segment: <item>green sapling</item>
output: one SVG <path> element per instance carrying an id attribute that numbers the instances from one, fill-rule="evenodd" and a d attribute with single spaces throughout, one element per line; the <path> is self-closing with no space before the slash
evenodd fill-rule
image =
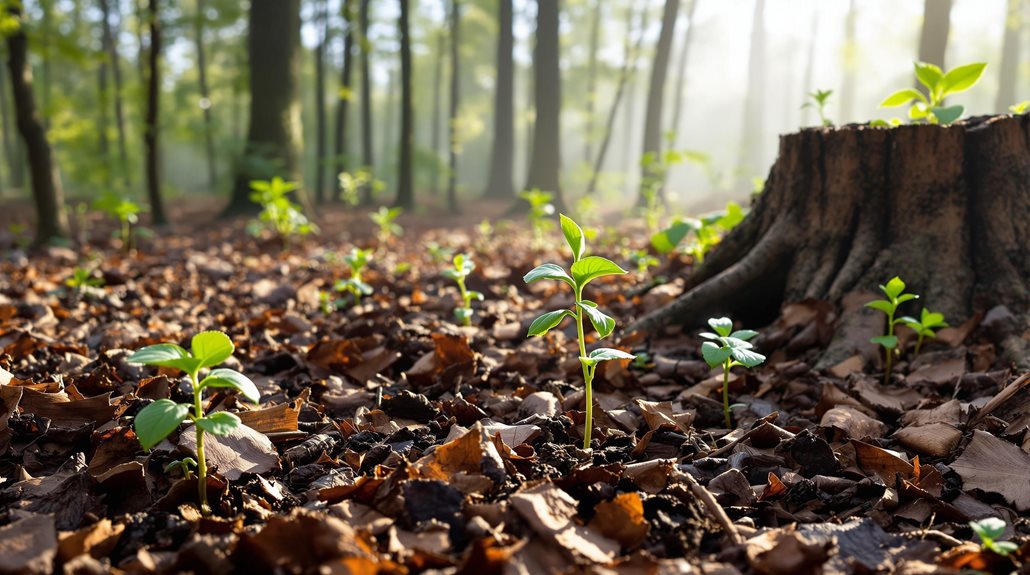
<path id="1" fill-rule="evenodd" d="M 378 226 L 377 236 L 379 245 L 384 246 L 394 237 L 399 236 L 403 234 L 403 228 L 395 221 L 403 211 L 400 207 L 388 208 L 382 205 L 376 212 L 372 212 L 369 217 Z"/>
<path id="2" fill-rule="evenodd" d="M 996 540 L 1003 535 L 1006 527 L 1006 522 L 999 518 L 993 517 L 989 517 L 981 520 L 968 523 L 972 529 L 981 540 L 981 547 L 985 550 L 990 551 L 1001 556 L 1006 556 L 1018 550 L 1019 546 L 1013 542 Z"/>
<path id="3" fill-rule="evenodd" d="M 919 295 L 904 292 L 906 285 L 899 277 L 895 276 L 884 285 L 880 285 L 879 289 L 888 297 L 885 299 L 868 302 L 865 306 L 881 311 L 887 316 L 887 334 L 869 339 L 871 342 L 885 348 L 885 370 L 884 379 L 885 383 L 889 383 L 893 359 L 897 349 L 898 339 L 895 333 L 895 326 L 904 323 L 903 318 L 895 318 L 898 307 L 903 303 L 911 300 L 918 299 Z"/>
<path id="4" fill-rule="evenodd" d="M 708 324 L 716 333 L 705 332 L 699 335 L 707 340 L 701 346 L 702 356 L 711 368 L 720 367 L 723 371 L 723 380 L 722 391 L 725 420 L 727 428 L 732 428 L 732 423 L 729 399 L 729 375 L 732 368 L 736 366 L 742 366 L 749 369 L 763 363 L 767 357 L 754 351 L 753 346 L 749 341 L 759 333 L 748 329 L 733 331 L 733 321 L 726 317 L 709 319 Z"/>
<path id="5" fill-rule="evenodd" d="M 902 323 L 916 332 L 918 336 L 916 345 L 913 354 L 918 355 L 925 338 L 935 338 L 937 329 L 950 326 L 944 319 L 944 314 L 937 312 L 932 312 L 924 307 L 921 312 L 919 321 L 909 316 L 904 316 L 899 318 Z"/>
<path id="6" fill-rule="evenodd" d="M 903 89 L 893 93 L 880 103 L 880 107 L 897 107 L 913 103 L 908 112 L 911 120 L 924 120 L 929 123 L 951 124 L 962 116 L 965 108 L 961 105 L 945 106 L 944 100 L 951 95 L 963 92 L 973 87 L 981 77 L 987 65 L 986 63 L 976 63 L 959 66 L 945 73 L 941 68 L 933 64 L 922 62 L 914 62 L 916 78 L 926 88 L 926 94 L 914 88 Z"/>
<path id="7" fill-rule="evenodd" d="M 455 317 L 465 326 L 470 326 L 474 311 L 471 306 L 472 299 L 481 301 L 485 298 L 481 292 L 466 289 L 465 280 L 475 268 L 475 264 L 467 254 L 456 254 L 453 259 L 453 267 L 446 269 L 442 272 L 444 276 L 456 282 L 459 290 L 461 305 L 454 310 Z"/>
<path id="8" fill-rule="evenodd" d="M 337 281 L 333 288 L 336 292 L 350 293 L 353 297 L 354 304 L 359 306 L 362 296 L 371 295 L 374 291 L 371 285 L 363 281 L 362 275 L 364 270 L 373 257 L 373 253 L 371 249 L 365 250 L 354 247 L 348 255 L 344 256 L 343 260 L 348 266 L 350 270 L 350 277 L 344 280 Z M 338 304 L 343 302 L 334 302 Z"/>

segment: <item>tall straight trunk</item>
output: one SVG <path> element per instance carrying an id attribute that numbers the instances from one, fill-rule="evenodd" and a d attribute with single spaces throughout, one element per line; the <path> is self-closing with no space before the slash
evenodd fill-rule
<path id="1" fill-rule="evenodd" d="M 2 139 L 4 158 L 8 166 L 9 178 L 9 185 L 14 188 L 20 189 L 24 187 L 24 167 L 20 153 L 21 145 L 12 135 L 12 124 L 6 82 L 8 74 L 8 70 L 0 70 L 0 127 L 3 131 Z"/>
<path id="2" fill-rule="evenodd" d="M 123 81 L 119 55 L 114 31 L 110 21 L 111 14 L 108 0 L 99 0 L 102 17 L 102 41 L 111 70 L 114 87 L 113 97 L 119 161 L 119 173 L 121 178 L 127 186 L 131 184 L 131 172 L 129 167 L 123 98 Z"/>
<path id="3" fill-rule="evenodd" d="M 679 58 L 675 91 L 675 99 L 673 103 L 673 115 L 671 127 L 675 135 L 675 145 L 680 146 L 683 140 L 682 111 L 685 107 L 684 103 L 686 92 L 686 82 L 690 49 L 694 34 L 694 20 L 697 6 L 700 0 L 690 0 L 687 10 L 687 29 L 684 35 Z"/>
<path id="4" fill-rule="evenodd" d="M 17 125 L 27 151 L 37 216 L 36 243 L 43 244 L 55 239 L 67 237 L 67 219 L 61 182 L 43 124 L 36 109 L 32 81 L 32 73 L 28 60 L 27 38 L 19 4 L 7 3 L 5 7 L 6 15 L 20 23 L 18 29 L 7 34 L 8 60 Z"/>
<path id="5" fill-rule="evenodd" d="M 737 168 L 741 168 L 736 187 L 746 186 L 751 175 L 762 168 L 761 146 L 764 129 L 762 113 L 762 104 L 764 97 L 764 63 L 765 41 L 764 18 L 765 0 L 756 0 L 753 15 L 748 68 L 748 79 L 739 149 L 740 153 Z"/>
<path id="6" fill-rule="evenodd" d="M 802 84 L 803 95 L 803 99 L 807 99 L 809 94 L 815 89 L 814 84 L 814 75 L 818 29 L 818 5 L 813 9 L 810 26 L 809 41 L 806 54 L 806 60 Z M 808 125 L 811 118 L 811 107 L 805 107 L 801 112 L 803 125 Z"/>
<path id="7" fill-rule="evenodd" d="M 450 15 L 450 55 L 451 63 L 449 123 L 448 175 L 447 200 L 449 211 L 456 214 L 459 210 L 457 195 L 458 148 L 457 135 L 457 119 L 460 103 L 460 61 L 459 57 L 460 39 L 460 13 L 461 7 L 460 0 L 452 0 Z"/>
<path id="8" fill-rule="evenodd" d="M 104 171 L 105 185 L 111 186 L 111 167 L 110 148 L 108 134 L 109 123 L 108 112 L 109 97 L 108 78 L 108 69 L 106 61 L 101 61 L 97 69 L 98 91 L 98 105 L 96 126 L 97 142 L 97 151 L 100 156 Z"/>
<path id="9" fill-rule="evenodd" d="M 409 211 L 415 207 L 413 168 L 412 162 L 414 143 L 414 121 L 412 85 L 412 60 L 409 17 L 409 0 L 399 0 L 400 4 L 399 26 L 400 31 L 401 89 L 401 120 L 398 185 L 398 190 L 395 205 Z"/>
<path id="10" fill-rule="evenodd" d="M 498 35 L 496 61 L 497 79 L 495 84 L 494 105 L 494 136 L 491 154 L 489 181 L 484 195 L 488 197 L 509 198 L 513 193 L 513 160 L 515 151 L 514 132 L 514 65 L 513 4 L 512 0 L 499 0 L 498 13 Z"/>
<path id="11" fill-rule="evenodd" d="M 320 23 L 322 27 L 321 37 L 315 51 L 315 67 L 316 79 L 315 95 L 316 125 L 315 202 L 322 205 L 325 201 L 325 188 L 326 156 L 327 143 L 326 138 L 325 71 L 325 55 L 327 44 L 329 40 L 328 7 L 328 0 L 321 0 L 319 4 L 319 11 L 316 24 Z"/>
<path id="12" fill-rule="evenodd" d="M 952 0 L 924 0 L 924 12 L 918 54 L 919 61 L 935 64 L 941 68 L 945 68 L 945 60 L 946 50 L 950 29 L 950 14 L 952 6 Z"/>
<path id="13" fill-rule="evenodd" d="M 347 170 L 348 163 L 346 156 L 347 152 L 347 132 L 349 104 L 352 98 L 351 88 L 352 84 L 353 57 L 352 56 L 354 39 L 353 22 L 353 0 L 343 0 L 342 9 L 342 15 L 344 24 L 343 47 L 343 58 L 341 70 L 336 113 L 336 126 L 334 146 L 334 172 L 337 175 Z M 337 193 L 332 197 L 340 197 Z"/>
<path id="14" fill-rule="evenodd" d="M 533 57 L 534 77 L 534 94 L 536 117 L 533 139 L 533 147 L 526 187 L 553 193 L 555 208 L 565 209 L 560 182 L 561 160 L 561 90 L 559 21 L 560 0 L 537 0 L 537 24 Z"/>
<path id="15" fill-rule="evenodd" d="M 1023 0 L 1008 0 L 1005 20 L 1000 69 L 1000 82 L 995 104 L 995 112 L 1001 113 L 1007 111 L 1009 106 L 1015 104 L 1017 99 L 1016 92 L 1020 54 L 1020 41 L 1023 28 L 1022 23 L 1022 8 Z"/>
<path id="16" fill-rule="evenodd" d="M 52 55 L 53 9 L 52 0 L 40 0 L 40 6 L 42 14 L 41 29 L 41 56 L 42 64 L 41 93 L 42 115 L 44 126 L 48 126 L 51 112 L 52 90 Z"/>
<path id="17" fill-rule="evenodd" d="M 598 52 L 602 11 L 602 0 L 593 0 L 592 18 L 588 43 L 588 59 L 586 85 L 586 95 L 584 125 L 584 161 L 589 162 L 593 156 L 592 148 L 594 133 L 594 119 L 597 96 L 596 92 Z"/>
<path id="18" fill-rule="evenodd" d="M 154 225 L 166 225 L 167 221 L 161 191 L 160 140 L 159 110 L 161 85 L 160 68 L 160 56 L 162 48 L 162 33 L 159 15 L 158 0 L 149 0 L 148 5 L 149 35 L 147 99 L 144 140 L 146 151 L 146 179 L 151 218 Z"/>
<path id="19" fill-rule="evenodd" d="M 380 131 L 383 135 L 379 148 L 379 152 L 378 156 L 381 160 L 383 169 L 388 165 L 388 159 L 394 150 L 392 148 L 394 142 L 393 138 L 396 114 L 395 107 L 397 87 L 397 77 L 398 71 L 394 68 L 390 68 L 387 73 L 387 81 L 386 92 L 383 97 L 382 106 L 383 111 L 382 115 L 383 119 L 382 125 Z"/>
<path id="20" fill-rule="evenodd" d="M 205 135 L 206 157 L 209 190 L 214 190 L 217 184 L 216 161 L 216 151 L 214 141 L 214 130 L 209 89 L 208 85 L 206 67 L 206 53 L 204 37 L 206 14 L 205 0 L 197 0 L 197 11 L 194 23 L 195 27 L 194 33 L 200 95 L 201 96 Z"/>
<path id="21" fill-rule="evenodd" d="M 852 120 L 854 113 L 856 86 L 856 76 L 858 52 L 858 47 L 856 37 L 857 11 L 857 0 L 849 0 L 849 8 L 845 22 L 844 46 L 842 68 L 843 80 L 840 92 L 840 116 L 837 123 L 844 125 Z"/>
<path id="22" fill-rule="evenodd" d="M 360 53 L 361 91 L 362 163 L 366 169 L 372 171 L 374 166 L 372 120 L 371 76 L 369 68 L 371 47 L 368 36 L 369 26 L 369 0 L 360 0 Z M 367 185 L 362 189 L 361 198 L 361 204 L 367 206 L 373 203 L 373 189 L 371 185 Z"/>
<path id="23" fill-rule="evenodd" d="M 664 98 L 666 81 L 676 23 L 678 18 L 679 0 L 665 0 L 661 29 L 651 74 L 648 95 L 643 140 L 642 157 L 651 157 L 654 161 L 650 164 L 641 166 L 641 183 L 636 205 L 645 205 L 647 201 L 644 191 L 654 178 L 661 176 L 661 150 L 663 126 L 662 118 L 664 107 Z M 658 189 L 664 201 L 664 186 Z"/>
<path id="24" fill-rule="evenodd" d="M 245 160 L 240 162 L 230 203 L 223 213 L 227 215 L 257 212 L 258 206 L 249 200 L 251 180 L 266 180 L 276 176 L 295 181 L 301 181 L 300 159 L 303 139 L 298 89 L 300 81 L 300 0 L 252 0 L 250 6 L 248 42 L 248 51 L 251 72 L 249 76 L 249 91 L 251 98 Z"/>
<path id="25" fill-rule="evenodd" d="M 626 36 L 624 40 L 624 50 L 623 65 L 619 78 L 615 94 L 610 107 L 603 137 L 594 163 L 590 181 L 586 191 L 586 195 L 592 195 L 596 193 L 598 181 L 604 165 L 606 155 L 610 145 L 621 101 L 627 89 L 631 84 L 637 60 L 641 50 L 643 39 L 645 35 L 647 11 L 646 6 L 641 8 L 636 42 L 632 41 L 634 9 L 632 5 L 627 9 L 626 30 Z M 625 112 L 628 116 L 631 112 L 628 106 Z"/>
<path id="26" fill-rule="evenodd" d="M 442 161 L 441 152 L 443 132 L 441 126 L 443 76 L 446 42 L 446 34 L 441 30 L 436 33 L 437 44 L 434 62 L 434 74 L 431 121 L 431 148 L 434 160 L 432 167 L 430 193 L 435 196 L 439 192 L 440 168 Z"/>

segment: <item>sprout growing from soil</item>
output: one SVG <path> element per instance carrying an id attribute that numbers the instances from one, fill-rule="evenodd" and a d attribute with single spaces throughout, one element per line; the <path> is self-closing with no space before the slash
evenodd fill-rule
<path id="1" fill-rule="evenodd" d="M 547 218 L 554 213 L 555 209 L 551 202 L 553 198 L 553 194 L 535 188 L 531 190 L 520 192 L 519 196 L 528 202 L 529 206 L 528 216 L 533 234 L 533 246 L 538 248 L 542 246 L 544 242 L 544 233 L 549 230 L 554 223 Z"/>
<path id="2" fill-rule="evenodd" d="M 289 248 L 292 238 L 317 233 L 318 229 L 316 225 L 309 221 L 302 211 L 301 206 L 290 199 L 289 193 L 300 187 L 296 182 L 285 181 L 278 176 L 270 180 L 255 180 L 250 182 L 252 192 L 249 197 L 254 202 L 260 205 L 263 209 L 258 216 L 256 231 L 265 228 L 272 232 L 280 241 L 284 250 Z"/>
<path id="3" fill-rule="evenodd" d="M 893 93 L 880 103 L 880 107 L 898 107 L 914 102 L 909 111 L 909 118 L 913 120 L 923 120 L 932 124 L 949 124 L 957 120 L 962 116 L 965 108 L 961 105 L 944 106 L 944 100 L 948 96 L 966 91 L 976 84 L 986 68 L 987 63 L 976 63 L 959 66 L 945 73 L 941 68 L 933 64 L 922 62 L 914 62 L 916 78 L 926 89 L 926 94 L 912 88 L 903 89 Z"/>
<path id="4" fill-rule="evenodd" d="M 936 338 L 936 329 L 950 326 L 945 322 L 943 313 L 933 312 L 924 307 L 921 312 L 919 321 L 909 316 L 904 316 L 898 319 L 908 327 L 915 331 L 918 335 L 917 343 L 913 353 L 914 355 L 918 355 L 925 338 Z"/>
<path id="5" fill-rule="evenodd" d="M 981 540 L 981 547 L 985 550 L 991 551 L 1001 556 L 1007 556 L 1008 554 L 1018 550 L 1019 546 L 1015 543 L 1008 541 L 997 541 L 997 539 L 1003 535 L 1006 527 L 1006 522 L 1000 518 L 990 517 L 978 521 L 970 522 L 969 525 Z"/>
<path id="6" fill-rule="evenodd" d="M 193 405 L 179 404 L 169 399 L 160 399 L 144 407 L 135 417 L 134 430 L 144 450 L 152 448 L 177 429 L 184 420 L 192 420 L 196 429 L 196 446 L 199 502 L 202 513 L 210 514 L 207 498 L 207 472 L 204 443 L 205 432 L 221 437 L 228 434 L 242 425 L 240 418 L 234 414 L 222 411 L 205 415 L 203 411 L 203 391 L 209 388 L 227 388 L 237 390 L 248 402 L 259 403 L 260 394 L 254 383 L 241 373 L 228 368 L 211 369 L 202 380 L 199 373 L 226 361 L 233 353 L 235 348 L 229 337 L 218 330 L 197 333 L 192 339 L 190 352 L 173 343 L 163 343 L 142 348 L 128 358 L 128 363 L 174 368 L 189 375 L 193 391 Z M 178 462 L 186 475 L 191 460 L 187 458 Z"/>
<path id="7" fill-rule="evenodd" d="M 378 226 L 377 236 L 379 245 L 386 245 L 390 239 L 403 234 L 403 228 L 395 222 L 402 212 L 402 208 L 397 207 L 389 208 L 382 206 L 375 212 L 371 213 L 369 217 Z"/>
<path id="8" fill-rule="evenodd" d="M 475 299 L 481 301 L 485 298 L 481 292 L 466 289 L 465 280 L 475 268 L 475 264 L 467 254 L 456 254 L 453 259 L 453 267 L 443 271 L 444 276 L 456 282 L 458 287 L 462 305 L 454 309 L 454 313 L 457 319 L 465 326 L 470 326 L 474 311 L 471 306 L 471 301 Z"/>
<path id="9" fill-rule="evenodd" d="M 584 449 L 590 448 L 593 408 L 592 383 L 597 365 L 604 361 L 634 359 L 634 355 L 621 350 L 610 348 L 598 348 L 587 354 L 584 326 L 584 315 L 588 318 L 600 338 L 608 337 L 615 329 L 615 320 L 601 311 L 595 302 L 583 298 L 583 290 L 590 281 L 603 276 L 627 274 L 627 271 L 608 259 L 597 256 L 585 256 L 586 242 L 582 229 L 571 219 L 562 214 L 560 218 L 561 229 L 574 258 L 568 273 L 558 264 L 548 263 L 536 267 L 524 276 L 524 282 L 531 283 L 541 280 L 554 280 L 566 283 L 573 289 L 575 300 L 574 308 L 549 311 L 536 318 L 529 327 L 528 336 L 541 336 L 561 324 L 566 317 L 572 318 L 576 323 L 581 365 L 584 379 L 586 414 L 584 434 Z"/>
<path id="10" fill-rule="evenodd" d="M 359 305 L 362 297 L 374 293 L 371 285 L 363 281 L 362 274 L 373 256 L 372 250 L 365 250 L 355 247 L 343 259 L 350 269 L 350 278 L 337 281 L 333 288 L 336 292 L 351 293 L 354 304 Z M 339 307 L 343 302 L 338 300 L 334 303 L 334 307 Z"/>
<path id="11" fill-rule="evenodd" d="M 79 297 L 94 293 L 105 284 L 104 278 L 95 276 L 93 269 L 79 266 L 73 269 L 72 276 L 65 280 L 65 285 L 73 290 Z"/>
<path id="12" fill-rule="evenodd" d="M 886 295 L 888 299 L 876 300 L 866 303 L 865 306 L 881 311 L 887 316 L 887 334 L 869 339 L 871 343 L 877 344 L 885 349 L 885 370 L 884 379 L 885 383 L 889 383 L 893 359 L 897 349 L 898 339 L 895 333 L 895 326 L 904 322 L 905 318 L 895 318 L 896 312 L 901 303 L 919 298 L 918 294 L 904 293 L 906 285 L 899 277 L 895 276 L 884 285 L 880 285 L 879 289 Z"/>
<path id="13" fill-rule="evenodd" d="M 800 109 L 816 108 L 822 126 L 827 127 L 833 126 L 833 121 L 826 116 L 825 109 L 830 97 L 834 92 L 831 90 L 817 90 L 807 93 L 806 100 Z"/>
<path id="14" fill-rule="evenodd" d="M 115 234 L 120 240 L 123 250 L 128 251 L 132 249 L 135 226 L 138 222 L 139 214 L 143 209 L 139 204 L 132 200 L 121 196 L 113 192 L 106 192 L 92 204 L 94 208 L 106 214 L 119 222 L 119 229 Z"/>
<path id="15" fill-rule="evenodd" d="M 729 400 L 729 375 L 732 368 L 736 366 L 743 366 L 749 369 L 763 363 L 767 357 L 754 351 L 753 346 L 749 341 L 759 333 L 748 329 L 733 331 L 733 322 L 729 317 L 708 319 L 708 324 L 716 333 L 704 332 L 699 335 L 708 340 L 702 344 L 701 349 L 703 357 L 709 366 L 713 368 L 720 367 L 723 371 L 723 383 L 722 387 L 723 403 L 726 427 L 731 429 L 732 423 Z"/>

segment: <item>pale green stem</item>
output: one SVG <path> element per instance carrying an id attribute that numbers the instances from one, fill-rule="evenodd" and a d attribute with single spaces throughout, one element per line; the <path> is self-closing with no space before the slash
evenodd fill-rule
<path id="1" fill-rule="evenodd" d="M 924 340 L 924 335 L 920 332 L 917 339 L 917 342 L 913 355 L 918 355 Z"/>
<path id="2" fill-rule="evenodd" d="M 195 424 L 197 448 L 198 497 L 201 511 L 203 515 L 208 515 L 210 511 L 207 498 L 207 471 L 204 444 L 203 442 L 204 430 L 199 426 Z M 204 416 L 202 403 L 202 391 L 199 387 L 199 380 L 196 372 L 190 373 L 193 384 L 194 398 L 194 415 L 195 419 L 199 419 Z"/>
<path id="3" fill-rule="evenodd" d="M 470 299 L 471 299 L 467 291 L 465 284 L 464 277 L 459 276 L 456 280 L 460 291 L 460 295 L 464 305 L 464 309 L 471 310 Z M 471 326 L 471 315 L 467 313 L 464 317 L 463 321 L 463 325 L 467 326 Z"/>
<path id="4" fill-rule="evenodd" d="M 583 312 L 582 308 L 579 304 L 582 300 L 582 292 L 581 288 L 576 288 L 575 292 L 576 308 L 576 323 L 581 365 L 583 371 L 586 408 L 586 416 L 584 434 L 584 449 L 589 449 L 591 440 L 592 426 L 592 412 L 593 408 L 592 395 L 592 388 L 593 370 L 584 360 L 587 356 L 585 344 L 585 336 L 583 324 Z"/>
<path id="5" fill-rule="evenodd" d="M 729 382 L 728 378 L 730 371 L 730 363 L 728 359 L 723 366 L 724 370 L 723 385 L 723 402 L 725 421 L 727 429 L 732 429 L 732 424 L 729 400 L 728 389 Z"/>
<path id="6" fill-rule="evenodd" d="M 886 354 L 884 381 L 884 385 L 889 385 L 891 376 L 893 356 L 894 348 L 885 348 Z M 888 314 L 888 336 L 894 336 L 894 314 L 893 311 Z"/>

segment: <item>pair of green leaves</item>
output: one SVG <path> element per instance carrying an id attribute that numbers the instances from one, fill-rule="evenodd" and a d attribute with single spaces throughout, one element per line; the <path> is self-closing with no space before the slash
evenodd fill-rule
<path id="1" fill-rule="evenodd" d="M 224 333 L 213 331 L 204 331 L 192 337 L 190 352 L 175 344 L 165 343 L 145 347 L 137 351 L 127 359 L 128 363 L 174 368 L 189 374 L 195 386 L 193 393 L 198 395 L 208 388 L 227 388 L 235 390 L 251 403 L 258 403 L 261 395 L 254 383 L 248 378 L 235 370 L 224 368 L 211 370 L 201 381 L 197 381 L 198 371 L 220 364 L 231 356 L 235 347 Z M 176 403 L 168 399 L 162 399 L 149 404 L 137 414 L 134 423 L 135 432 L 144 448 L 149 449 L 173 432 L 183 420 L 191 417 L 189 405 Z M 224 435 L 241 424 L 239 417 L 224 411 L 204 416 L 194 415 L 193 420 L 199 428 L 217 435 Z"/>
<path id="2" fill-rule="evenodd" d="M 725 367 L 728 361 L 730 367 L 741 365 L 747 368 L 752 368 L 765 362 L 766 356 L 753 351 L 753 345 L 749 341 L 759 334 L 752 330 L 741 330 L 733 331 L 733 324 L 731 318 L 723 317 L 709 319 L 708 324 L 716 333 L 704 332 L 699 335 L 707 340 L 701 346 L 702 355 L 710 367 Z"/>
<path id="3" fill-rule="evenodd" d="M 936 329 L 950 326 L 945 320 L 943 313 L 933 312 L 924 307 L 921 311 L 920 320 L 905 315 L 897 320 L 913 330 L 918 334 L 925 337 L 936 337 Z"/>
<path id="4" fill-rule="evenodd" d="M 914 62 L 917 79 L 927 90 L 926 96 L 918 90 L 911 88 L 900 90 L 890 95 L 881 103 L 879 107 L 896 107 L 915 102 L 909 111 L 909 117 L 914 120 L 924 119 L 932 123 L 950 124 L 960 118 L 964 111 L 964 107 L 960 105 L 944 106 L 944 99 L 948 96 L 966 91 L 978 82 L 986 67 L 986 63 L 974 63 L 957 67 L 945 73 L 940 67 L 930 63 Z"/>
<path id="5" fill-rule="evenodd" d="M 454 281 L 463 280 L 469 276 L 476 267 L 474 262 L 467 254 L 459 253 L 454 256 L 452 261 L 453 267 L 444 270 L 442 273 L 445 277 Z"/>
<path id="6" fill-rule="evenodd" d="M 1006 522 L 1000 518 L 990 517 L 978 521 L 970 522 L 969 524 L 971 528 L 979 537 L 983 548 L 1002 556 L 1006 556 L 1010 553 L 1016 551 L 1020 548 L 1016 543 L 1008 541 L 997 541 L 1003 535 L 1006 527 Z"/>
<path id="7" fill-rule="evenodd" d="M 403 228 L 398 224 L 395 221 L 403 211 L 401 207 L 388 208 L 382 205 L 377 211 L 370 214 L 370 218 L 379 228 L 379 234 L 385 237 L 394 236 L 399 236 L 403 234 Z"/>
<path id="8" fill-rule="evenodd" d="M 886 299 L 876 300 L 866 303 L 865 306 L 882 312 L 887 316 L 890 323 L 888 335 L 874 337 L 870 339 L 871 343 L 877 344 L 889 350 L 897 348 L 898 338 L 893 333 L 893 326 L 904 323 L 903 318 L 894 319 L 895 314 L 900 304 L 919 298 L 918 294 L 904 293 L 906 285 L 899 277 L 895 276 L 884 285 L 879 285 L 879 289 L 885 294 Z"/>
<path id="9" fill-rule="evenodd" d="M 373 253 L 371 249 L 365 250 L 355 247 L 353 247 L 350 253 L 344 256 L 343 259 L 353 273 L 360 272 L 366 267 L 373 257 Z"/>

